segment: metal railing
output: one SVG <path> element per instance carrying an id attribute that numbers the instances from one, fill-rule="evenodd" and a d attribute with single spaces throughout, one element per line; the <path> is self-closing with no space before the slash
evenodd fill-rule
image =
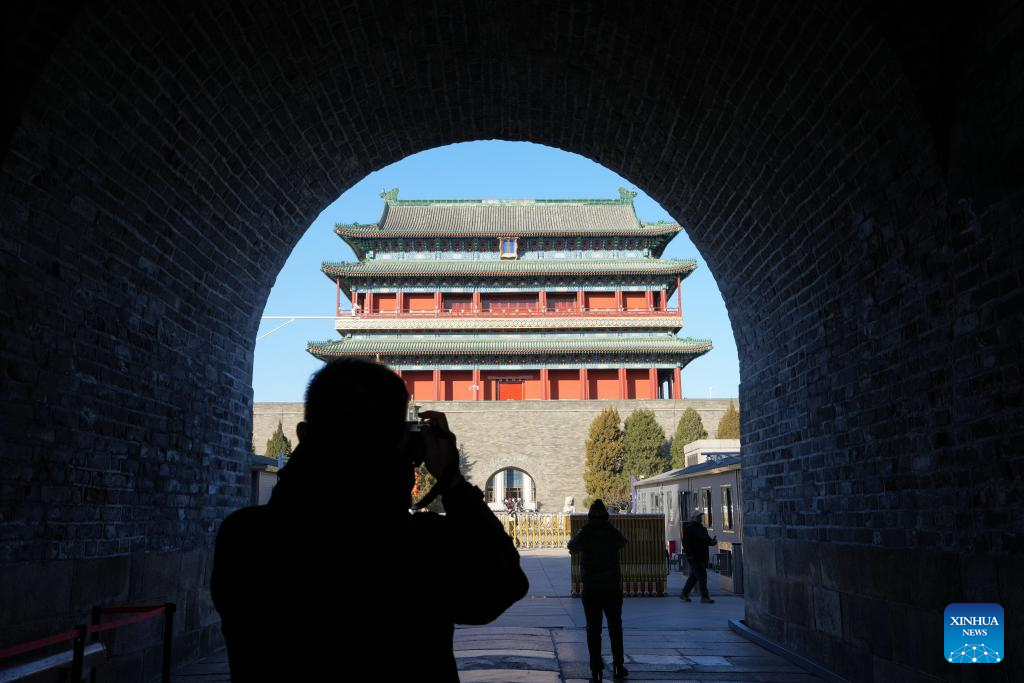
<path id="1" fill-rule="evenodd" d="M 620 553 L 620 565 L 623 594 L 631 597 L 666 595 L 667 561 L 664 537 L 664 514 L 617 514 L 610 516 L 609 522 L 627 538 L 628 542 Z M 571 593 L 578 596 L 582 591 L 582 570 L 580 554 L 573 554 L 571 561 Z M 586 514 L 576 514 L 571 517 L 571 528 L 574 534 L 589 521 Z"/>
<path id="2" fill-rule="evenodd" d="M 679 315 L 678 309 L 633 309 L 578 307 L 556 309 L 552 308 L 544 309 L 534 306 L 532 307 L 492 309 L 488 310 L 456 309 L 405 310 L 383 310 L 361 311 L 354 317 L 373 318 L 387 318 L 402 317 L 421 318 L 444 317 L 507 317 L 511 315 L 544 316 L 568 316 L 586 313 L 612 317 L 637 317 L 656 316 L 667 317 Z M 338 316 L 352 316 L 351 310 L 338 308 Z"/>
<path id="3" fill-rule="evenodd" d="M 560 513 L 541 513 L 523 512 L 513 516 L 506 512 L 498 512 L 496 515 L 506 532 L 513 540 L 517 547 L 523 549 L 565 548 L 570 538 L 569 521 L 569 515 Z"/>
<path id="4" fill-rule="evenodd" d="M 0 649 L 0 661 L 33 652 L 68 641 L 73 641 L 69 658 L 66 652 L 21 663 L 3 669 L 4 681 L 28 680 L 43 672 L 70 669 L 70 680 L 77 682 L 82 679 L 85 663 L 91 663 L 90 681 L 95 683 L 97 672 L 96 667 L 105 656 L 105 649 L 98 641 L 98 634 L 163 615 L 163 655 L 161 677 L 161 683 L 169 683 L 171 673 L 173 633 L 173 618 L 176 603 L 167 603 L 160 605 L 112 607 L 93 607 L 91 625 L 78 625 L 73 629 L 16 645 Z M 132 615 L 111 622 L 100 623 L 103 615 L 126 614 Z M 90 635 L 91 643 L 87 644 Z"/>

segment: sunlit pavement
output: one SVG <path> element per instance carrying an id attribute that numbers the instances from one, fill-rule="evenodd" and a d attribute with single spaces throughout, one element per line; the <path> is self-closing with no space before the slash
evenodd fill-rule
<path id="1" fill-rule="evenodd" d="M 786 681 L 807 682 L 821 680 L 729 630 L 727 620 L 743 617 L 743 599 L 717 590 L 718 574 L 709 573 L 709 585 L 715 604 L 685 603 L 677 599 L 685 577 L 675 570 L 669 576 L 668 597 L 626 598 L 623 606 L 624 642 L 629 681 Z M 523 567 L 530 579 L 530 593 L 489 626 L 456 628 L 454 646 L 462 683 L 545 683 L 586 681 L 589 675 L 584 616 L 580 599 L 569 597 L 569 556 L 565 550 L 521 551 Z M 226 655 L 221 654 L 181 669 L 172 680 L 176 683 L 218 683 L 228 681 Z M 610 662 L 610 646 L 605 632 L 603 650 L 606 662 Z M 605 676 L 610 681 L 610 663 Z"/>

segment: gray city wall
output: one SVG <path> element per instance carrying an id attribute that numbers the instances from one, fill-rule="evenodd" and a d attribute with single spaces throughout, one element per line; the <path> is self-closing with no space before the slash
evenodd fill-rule
<path id="1" fill-rule="evenodd" d="M 709 435 L 713 435 L 731 399 L 697 400 L 645 400 L 428 402 L 418 401 L 423 410 L 440 410 L 448 415 L 450 425 L 464 448 L 471 464 L 469 481 L 483 488 L 491 475 L 507 467 L 516 467 L 526 472 L 534 479 L 539 510 L 543 512 L 562 511 L 565 497 L 573 496 L 578 510 L 582 506 L 585 493 L 583 486 L 584 448 L 590 423 L 606 407 L 616 407 L 624 421 L 633 410 L 645 408 L 653 411 L 667 438 L 671 438 L 682 412 L 690 406 L 698 412 Z M 256 403 L 253 409 L 253 441 L 256 452 L 263 453 L 269 438 L 280 421 L 286 435 L 295 443 L 295 427 L 302 417 L 302 403 Z"/>

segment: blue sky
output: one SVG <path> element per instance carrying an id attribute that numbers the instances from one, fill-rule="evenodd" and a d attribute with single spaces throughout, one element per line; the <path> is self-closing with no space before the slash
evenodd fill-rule
<path id="1" fill-rule="evenodd" d="M 643 222 L 674 219 L 631 182 L 582 156 L 531 143 L 494 141 L 481 141 L 447 146 L 415 154 L 367 176 L 326 207 L 300 240 L 279 275 L 265 307 L 264 316 L 333 316 L 336 288 L 319 270 L 322 261 L 354 261 L 353 252 L 331 231 L 336 223 L 374 223 L 382 214 L 381 190 L 398 186 L 400 198 L 516 199 L 521 198 L 617 198 L 619 186 L 639 191 L 634 208 Z M 737 397 L 739 378 L 737 353 L 725 306 L 711 272 L 684 232 L 674 239 L 663 255 L 668 258 L 697 258 L 698 269 L 683 281 L 684 336 L 713 339 L 714 349 L 683 369 L 683 394 L 685 398 Z M 253 384 L 255 402 L 300 402 L 309 377 L 322 363 L 305 352 L 306 341 L 337 338 L 331 320 L 298 320 L 270 333 L 285 320 L 262 320 L 256 345 Z"/>

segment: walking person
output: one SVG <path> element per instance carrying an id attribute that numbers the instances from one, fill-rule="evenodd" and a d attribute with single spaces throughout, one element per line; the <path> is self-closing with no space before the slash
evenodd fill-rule
<path id="1" fill-rule="evenodd" d="M 607 621 L 612 653 L 614 679 L 627 678 L 628 672 L 624 666 L 622 622 L 622 583 L 618 552 L 627 544 L 627 539 L 609 522 L 607 509 L 602 500 L 596 499 L 591 506 L 588 515 L 589 521 L 569 542 L 568 547 L 571 554 L 580 553 L 582 570 L 582 601 L 586 619 L 587 640 L 592 683 L 602 681 L 604 665 L 601 652 L 602 612 Z"/>
<path id="2" fill-rule="evenodd" d="M 702 603 L 711 603 L 715 601 L 710 598 L 707 586 L 707 568 L 709 560 L 709 547 L 717 544 L 717 537 L 710 537 L 706 528 L 703 524 L 703 513 L 698 513 L 689 521 L 684 523 L 682 541 L 683 549 L 690 567 L 690 574 L 679 598 L 687 602 L 691 601 L 689 596 L 695 585 L 699 586 Z"/>

